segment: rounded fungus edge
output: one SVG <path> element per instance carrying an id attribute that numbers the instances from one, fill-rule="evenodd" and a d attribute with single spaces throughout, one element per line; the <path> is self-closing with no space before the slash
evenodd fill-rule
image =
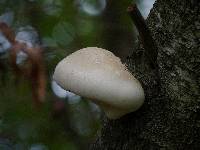
<path id="1" fill-rule="evenodd" d="M 58 65 L 56 66 L 53 78 L 61 87 L 83 97 L 87 98 L 97 104 L 105 113 L 108 118 L 113 119 L 117 119 L 128 113 L 133 112 L 137 110 L 141 107 L 143 103 L 145 98 L 143 89 L 140 83 L 127 69 L 125 65 L 121 62 L 120 58 L 116 57 L 113 53 L 104 49 L 95 47 L 88 47 L 79 50 L 69 55 L 58 63 Z"/>

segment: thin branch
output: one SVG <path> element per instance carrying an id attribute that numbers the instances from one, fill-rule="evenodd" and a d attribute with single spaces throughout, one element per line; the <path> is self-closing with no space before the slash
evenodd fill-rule
<path id="1" fill-rule="evenodd" d="M 145 50 L 145 53 L 150 62 L 150 63 L 153 68 L 157 68 L 157 57 L 158 49 L 155 43 L 155 42 L 152 37 L 150 31 L 147 26 L 144 19 L 141 14 L 136 4 L 131 4 L 127 9 L 127 11 L 132 19 L 136 27 L 139 32 L 140 37 Z"/>

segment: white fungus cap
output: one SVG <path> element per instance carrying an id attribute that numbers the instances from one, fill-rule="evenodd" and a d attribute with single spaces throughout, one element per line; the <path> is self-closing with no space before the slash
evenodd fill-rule
<path id="1" fill-rule="evenodd" d="M 116 57 L 113 53 L 104 49 L 95 47 L 89 47 L 78 50 L 65 58 L 56 66 L 53 78 L 59 85 L 65 89 L 73 92 L 83 97 L 90 99 L 98 105 L 103 109 L 108 118 L 112 119 L 116 119 L 128 113 L 135 111 L 140 108 L 144 101 L 144 92 L 142 87 L 138 80 L 131 74 L 121 62 L 120 58 Z"/>

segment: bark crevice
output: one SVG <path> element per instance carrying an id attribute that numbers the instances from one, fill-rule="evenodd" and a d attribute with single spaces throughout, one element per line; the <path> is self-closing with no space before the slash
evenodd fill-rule
<path id="1" fill-rule="evenodd" d="M 103 126 L 99 135 L 95 142 L 91 145 L 90 149 L 95 150 L 127 150 L 134 149 L 139 150 L 148 149 L 146 150 L 167 149 L 173 150 L 180 149 L 200 149 L 200 87 L 199 89 L 200 81 L 200 26 L 200 2 L 196 1 L 178 0 L 157 0 L 146 21 L 154 39 L 158 47 L 158 60 L 157 58 L 160 76 L 158 76 L 158 72 L 150 68 L 146 62 L 148 61 L 144 53 L 145 52 L 140 42 L 138 44 L 133 54 L 127 58 L 126 64 L 130 70 L 142 84 L 145 91 L 145 95 L 146 97 L 144 105 L 137 111 L 129 114 L 117 120 L 112 121 L 104 118 L 102 122 Z"/>

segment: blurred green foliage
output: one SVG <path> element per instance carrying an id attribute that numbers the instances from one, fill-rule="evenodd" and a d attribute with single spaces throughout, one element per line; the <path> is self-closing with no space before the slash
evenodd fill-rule
<path id="1" fill-rule="evenodd" d="M 0 149 L 5 150 L 13 149 L 20 150 L 67 150 L 88 149 L 88 144 L 94 140 L 98 129 L 100 128 L 100 113 L 98 108 L 86 100 L 82 100 L 76 103 L 69 104 L 69 98 L 58 98 L 52 90 L 52 75 L 55 67 L 58 62 L 67 55 L 80 48 L 91 46 L 95 46 L 105 48 L 112 51 L 123 59 L 130 53 L 134 44 L 133 25 L 126 12 L 126 8 L 133 0 L 120 1 L 106 0 L 0 0 L 0 16 L 7 12 L 11 12 L 14 14 L 11 26 L 16 32 L 18 28 L 30 25 L 39 33 L 41 43 L 44 49 L 44 54 L 45 68 L 47 76 L 47 91 L 45 103 L 40 107 L 36 107 L 32 101 L 32 97 L 30 83 L 24 79 L 16 77 L 13 73 L 9 63 L 8 51 L 6 54 L 0 54 L 0 61 L 3 62 L 4 69 L 0 71 Z"/>

